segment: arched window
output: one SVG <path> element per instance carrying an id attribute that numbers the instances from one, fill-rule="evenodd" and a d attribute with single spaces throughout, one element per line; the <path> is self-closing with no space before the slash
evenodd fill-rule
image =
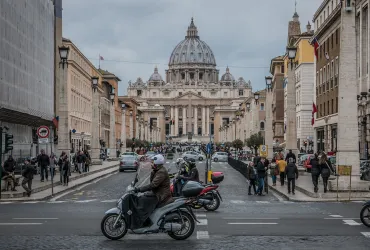
<path id="1" fill-rule="evenodd" d="M 260 131 L 264 131 L 264 129 L 265 125 L 263 121 L 261 122 L 260 123 Z"/>

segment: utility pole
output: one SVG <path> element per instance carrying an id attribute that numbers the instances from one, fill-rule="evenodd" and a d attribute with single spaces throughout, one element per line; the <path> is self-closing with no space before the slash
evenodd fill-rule
<path id="1" fill-rule="evenodd" d="M 2 162 L 2 145 L 3 131 L 3 127 L 0 127 L 0 199 L 1 199 L 2 183 L 1 185 L 2 175 L 2 169 L 3 171 Z"/>

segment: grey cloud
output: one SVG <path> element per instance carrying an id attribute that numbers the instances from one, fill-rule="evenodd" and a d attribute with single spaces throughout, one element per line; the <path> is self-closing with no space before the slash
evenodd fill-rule
<path id="1" fill-rule="evenodd" d="M 208 43 L 213 51 L 221 73 L 225 73 L 225 65 L 238 66 L 230 69 L 234 77 L 243 77 L 251 80 L 254 89 L 260 89 L 264 87 L 264 76 L 268 74 L 268 69 L 271 58 L 285 53 L 287 25 L 294 12 L 294 0 L 265 0 L 261 1 L 239 0 L 189 0 L 183 1 L 173 0 L 63 0 L 63 36 L 70 38 L 88 58 L 92 58 L 92 62 L 97 66 L 99 52 L 106 60 L 101 62 L 102 67 L 118 75 L 122 80 L 119 91 L 120 95 L 126 92 L 127 81 L 141 77 L 146 81 L 153 71 L 156 63 L 163 77 L 171 53 L 175 46 L 185 37 L 191 16 L 193 16 L 201 39 Z M 323 0 L 298 0 L 297 12 L 300 16 L 302 30 Z M 116 61 L 129 61 L 146 62 L 142 64 Z M 250 66 L 260 66 L 264 68 L 247 68 Z"/>

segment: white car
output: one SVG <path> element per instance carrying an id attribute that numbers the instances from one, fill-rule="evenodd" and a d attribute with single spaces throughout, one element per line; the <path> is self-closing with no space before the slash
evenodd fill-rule
<path id="1" fill-rule="evenodd" d="M 187 151 L 182 154 L 182 157 L 184 160 L 191 159 L 202 161 L 204 158 L 204 156 L 203 155 L 198 153 L 194 151 Z"/>
<path id="2" fill-rule="evenodd" d="M 224 152 L 217 152 L 215 153 L 214 153 L 212 157 L 212 161 L 216 162 L 220 161 L 224 161 L 227 162 L 228 160 L 228 153 Z"/>

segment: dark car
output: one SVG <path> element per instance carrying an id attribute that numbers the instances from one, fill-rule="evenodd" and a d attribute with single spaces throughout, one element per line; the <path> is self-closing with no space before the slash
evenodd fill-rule
<path id="1" fill-rule="evenodd" d="M 133 170 L 137 171 L 139 167 L 139 162 L 137 157 L 133 155 L 123 155 L 121 158 L 119 167 L 119 171 L 122 172 L 126 170 Z"/>

